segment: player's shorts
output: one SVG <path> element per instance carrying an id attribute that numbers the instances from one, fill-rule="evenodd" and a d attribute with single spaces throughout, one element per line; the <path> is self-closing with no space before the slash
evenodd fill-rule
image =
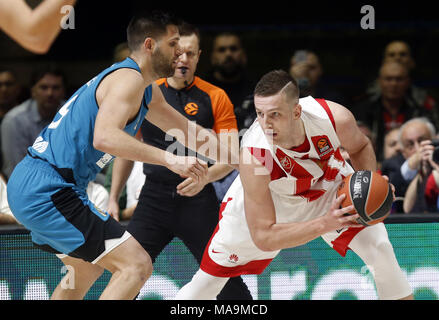
<path id="1" fill-rule="evenodd" d="M 219 222 L 205 250 L 200 268 L 207 273 L 219 277 L 233 277 L 245 274 L 261 274 L 264 270 L 278 254 L 281 250 L 273 251 L 262 251 L 256 246 L 251 237 L 246 221 L 244 209 L 243 192 L 239 191 L 240 185 L 238 181 L 232 185 L 222 203 L 220 210 Z M 329 245 L 341 255 L 345 256 L 351 241 L 364 227 L 357 228 L 347 228 L 325 234 L 322 237 Z M 379 233 L 383 233 L 387 236 L 385 228 L 383 232 L 377 225 L 368 228 L 377 229 Z"/>
<path id="2" fill-rule="evenodd" d="M 43 250 L 57 254 L 61 258 L 65 255 L 95 263 L 113 249 L 129 238 L 130 234 L 115 220 L 107 213 L 95 207 L 88 197 L 85 190 L 78 188 L 75 184 L 66 182 L 56 170 L 44 160 L 33 158 L 27 155 L 15 168 L 8 182 L 7 188 L 9 205 L 14 215 L 20 223 L 30 231 L 34 245 Z"/>

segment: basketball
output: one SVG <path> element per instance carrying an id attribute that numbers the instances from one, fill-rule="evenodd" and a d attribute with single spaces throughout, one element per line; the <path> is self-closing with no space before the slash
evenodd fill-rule
<path id="1" fill-rule="evenodd" d="M 376 224 L 384 220 L 389 215 L 393 201 L 393 196 L 390 184 L 378 173 L 370 171 L 356 171 L 343 179 L 337 192 L 337 197 L 344 193 L 346 197 L 341 204 L 342 208 L 353 204 L 355 208 L 355 211 L 349 212 L 353 214 L 358 213 L 360 217 L 356 221 L 364 226 L 368 226 Z"/>

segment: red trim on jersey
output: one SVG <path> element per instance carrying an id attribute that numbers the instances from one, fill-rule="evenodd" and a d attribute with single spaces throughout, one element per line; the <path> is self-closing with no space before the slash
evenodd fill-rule
<path id="1" fill-rule="evenodd" d="M 338 252 L 341 256 L 345 257 L 346 254 L 349 249 L 349 245 L 352 240 L 359 232 L 365 228 L 365 227 L 356 227 L 352 228 L 348 228 L 347 230 L 340 234 L 340 236 L 335 239 L 335 240 L 331 242 L 333 246 L 333 249 Z"/>
<path id="2" fill-rule="evenodd" d="M 314 201 L 321 197 L 321 196 L 325 194 L 326 191 L 324 190 L 312 190 L 312 189 L 301 193 L 297 195 L 307 199 L 308 199 L 308 202 Z"/>
<path id="3" fill-rule="evenodd" d="M 280 149 L 276 149 L 276 155 L 285 170 L 293 177 L 297 178 L 296 185 L 296 195 L 300 195 L 310 189 L 312 180 L 314 177 L 304 168 L 300 165 L 292 158 L 286 154 Z"/>
<path id="4" fill-rule="evenodd" d="M 323 180 L 331 181 L 335 181 L 336 177 L 340 171 L 338 168 L 331 167 L 327 165 L 327 162 L 325 167 L 323 176 L 318 180 L 320 180 L 325 179 Z"/>
<path id="5" fill-rule="evenodd" d="M 304 153 L 309 151 L 310 149 L 310 145 L 309 141 L 307 137 L 306 136 L 304 141 L 301 145 L 291 148 L 290 150 L 295 152 Z"/>
<path id="6" fill-rule="evenodd" d="M 315 99 L 325 110 L 327 113 L 330 119 L 334 129 L 336 132 L 336 127 L 332 112 L 331 111 L 326 101 L 327 100 L 321 99 Z"/>
<path id="7" fill-rule="evenodd" d="M 334 158 L 342 162 L 346 162 L 345 161 L 342 155 L 341 154 L 340 148 L 339 148 L 335 151 L 334 156 Z"/>
<path id="8" fill-rule="evenodd" d="M 269 265 L 273 259 L 257 260 L 248 262 L 247 264 L 234 267 L 226 267 L 218 264 L 211 259 L 208 252 L 211 242 L 213 238 L 219 230 L 219 223 L 218 223 L 211 238 L 205 249 L 202 260 L 200 265 L 200 269 L 209 274 L 214 276 L 221 277 L 235 277 L 244 274 L 261 274 L 265 269 Z M 234 199 L 229 197 L 226 202 L 222 202 L 219 213 L 219 220 L 223 219 L 222 218 L 222 214 L 226 207 L 228 202 Z"/>
<path id="9" fill-rule="evenodd" d="M 284 172 L 273 158 L 270 151 L 269 151 L 265 149 L 250 147 L 248 147 L 248 149 L 253 156 L 263 165 L 264 165 L 267 170 L 269 170 L 271 176 L 271 180 L 276 180 L 286 176 L 285 172 Z"/>

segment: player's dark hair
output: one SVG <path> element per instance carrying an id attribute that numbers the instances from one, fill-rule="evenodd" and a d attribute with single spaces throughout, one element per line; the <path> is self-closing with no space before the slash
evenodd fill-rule
<path id="1" fill-rule="evenodd" d="M 136 50 L 144 41 L 148 37 L 152 38 L 157 39 L 166 34 L 167 30 L 167 26 L 172 25 L 178 26 L 180 22 L 177 18 L 170 13 L 165 12 L 157 10 L 147 13 L 142 13 L 134 16 L 131 20 L 127 28 L 127 41 L 129 49 L 132 51 Z"/>
<path id="2" fill-rule="evenodd" d="M 299 90 L 298 85 L 296 80 L 283 70 L 274 70 L 266 74 L 260 79 L 255 88 L 254 93 L 255 96 L 267 97 L 275 95 L 279 93 L 283 88 L 288 99 L 297 100 L 299 96 Z M 289 86 L 286 85 L 292 82 Z"/>

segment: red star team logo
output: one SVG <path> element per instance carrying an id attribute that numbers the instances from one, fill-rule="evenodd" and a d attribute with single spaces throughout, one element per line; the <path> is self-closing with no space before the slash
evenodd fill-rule
<path id="1" fill-rule="evenodd" d="M 293 164 L 291 160 L 288 156 L 285 156 L 280 159 L 280 162 L 282 166 L 287 172 L 291 172 L 292 168 L 293 168 Z"/>

